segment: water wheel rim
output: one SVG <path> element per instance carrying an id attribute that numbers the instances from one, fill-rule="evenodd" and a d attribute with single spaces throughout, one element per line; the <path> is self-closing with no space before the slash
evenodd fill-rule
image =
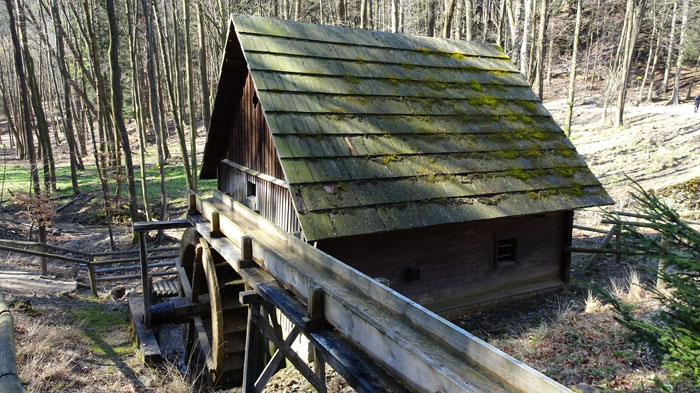
<path id="1" fill-rule="evenodd" d="M 210 366 L 211 371 L 215 372 L 217 375 L 221 373 L 221 367 L 223 363 L 224 354 L 222 338 L 224 329 L 223 310 L 220 293 L 219 282 L 216 271 L 214 259 L 208 244 L 204 238 L 200 239 L 201 255 L 201 261 L 208 289 L 211 314 L 211 326 L 210 349 L 211 353 L 208 356 L 207 362 Z"/>

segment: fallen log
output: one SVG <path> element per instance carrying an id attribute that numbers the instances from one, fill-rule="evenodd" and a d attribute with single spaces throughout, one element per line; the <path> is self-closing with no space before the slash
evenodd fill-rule
<path id="1" fill-rule="evenodd" d="M 14 340 L 14 323 L 12 315 L 4 300 L 2 294 L 0 294 L 0 393 L 20 393 L 23 391 L 18 374 L 15 355 Z"/>

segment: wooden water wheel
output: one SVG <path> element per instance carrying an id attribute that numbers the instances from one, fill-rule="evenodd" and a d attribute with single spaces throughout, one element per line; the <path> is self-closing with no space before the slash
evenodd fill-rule
<path id="1" fill-rule="evenodd" d="M 190 228 L 183 235 L 180 248 L 180 260 L 185 271 L 186 281 L 181 279 L 182 295 L 188 297 L 192 303 L 209 303 L 211 314 L 192 317 L 186 325 L 185 333 L 186 345 L 186 361 L 188 365 L 188 374 L 195 378 L 203 377 L 205 383 L 215 386 L 240 386 L 242 379 L 246 336 L 247 308 L 239 303 L 238 294 L 245 289 L 244 281 L 235 271 L 194 229 Z"/>

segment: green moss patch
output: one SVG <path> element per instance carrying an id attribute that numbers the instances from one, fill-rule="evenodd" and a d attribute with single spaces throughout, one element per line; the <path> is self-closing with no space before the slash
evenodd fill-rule
<path id="1" fill-rule="evenodd" d="M 482 86 L 476 80 L 472 79 L 469 84 L 470 88 L 473 90 L 478 91 L 482 91 Z"/>
<path id="2" fill-rule="evenodd" d="M 469 99 L 469 103 L 474 106 L 486 106 L 494 108 L 498 105 L 499 101 L 495 97 L 484 94 L 480 94 L 477 96 Z"/>
<path id="3" fill-rule="evenodd" d="M 350 83 L 360 83 L 360 79 L 348 73 L 344 73 L 342 77 L 343 80 Z"/>

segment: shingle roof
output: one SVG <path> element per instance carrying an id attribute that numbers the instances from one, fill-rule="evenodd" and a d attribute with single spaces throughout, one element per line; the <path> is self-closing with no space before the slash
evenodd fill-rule
<path id="1" fill-rule="evenodd" d="M 459 222 L 532 214 L 614 203 L 507 56 L 494 44 L 448 40 L 309 24 L 247 16 L 234 16 L 233 22 L 260 99 L 306 239 L 313 240 Z"/>

